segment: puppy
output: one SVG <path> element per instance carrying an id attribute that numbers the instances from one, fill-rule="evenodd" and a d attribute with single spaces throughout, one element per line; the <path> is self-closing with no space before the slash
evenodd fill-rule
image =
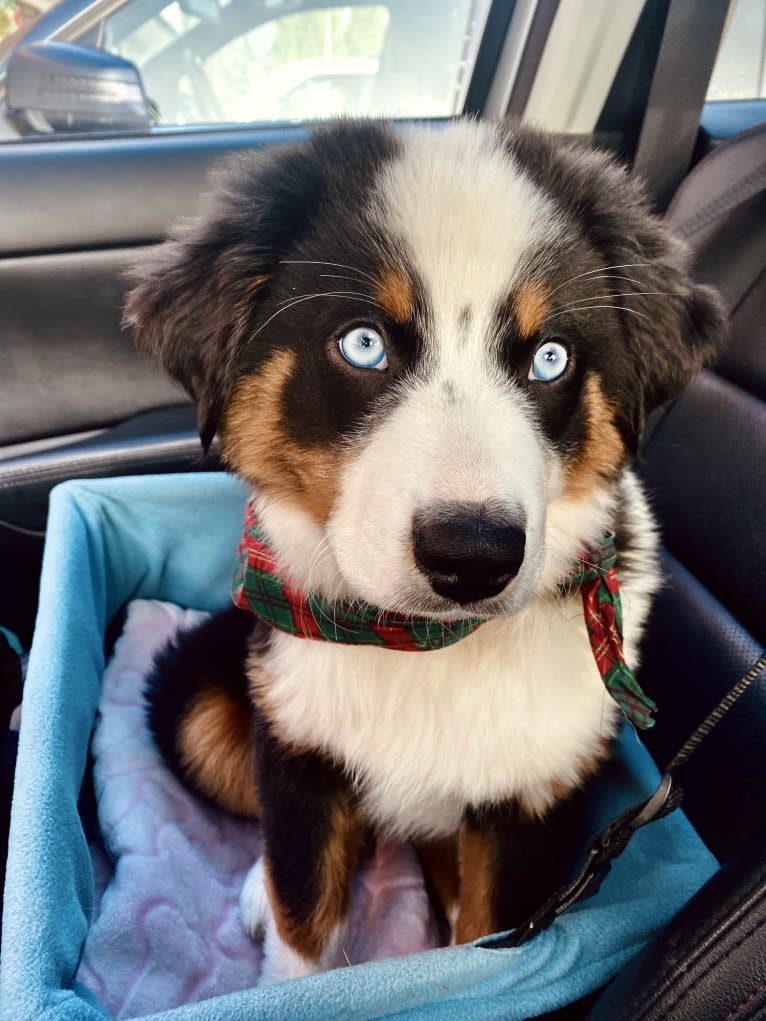
<path id="1" fill-rule="evenodd" d="M 338 122 L 307 140 L 238 158 L 221 175 L 202 215 L 179 230 L 138 272 L 125 316 L 138 340 L 195 399 L 204 447 L 219 433 L 224 462 L 253 488 L 236 585 L 237 605 L 163 653 L 148 686 L 149 722 L 169 765 L 199 793 L 232 812 L 261 819 L 265 852 L 245 884 L 241 906 L 245 927 L 267 932 L 268 982 L 336 965 L 346 936 L 349 888 L 361 840 L 370 831 L 414 840 L 454 941 L 462 943 L 521 922 L 565 879 L 580 841 L 586 786 L 603 761 L 622 715 L 602 680 L 605 641 L 615 670 L 637 662 L 637 645 L 658 578 L 653 521 L 630 464 L 648 412 L 679 391 L 719 348 L 724 319 L 715 293 L 689 280 L 686 250 L 648 210 L 639 185 L 605 155 L 564 146 L 521 126 L 463 121 L 438 129 Z M 599 610 L 583 609 L 583 570 L 611 586 Z M 653 707 L 637 688 L 622 688 L 622 705 L 645 725 Z"/>

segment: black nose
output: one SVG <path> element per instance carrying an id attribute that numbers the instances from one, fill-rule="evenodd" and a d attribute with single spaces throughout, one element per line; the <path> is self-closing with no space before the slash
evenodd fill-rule
<path id="1" fill-rule="evenodd" d="M 524 559 L 525 541 L 524 519 L 519 515 L 512 517 L 507 512 L 480 504 L 439 503 L 416 512 L 413 527 L 414 554 L 418 566 L 428 578 L 434 592 L 462 605 L 498 595 L 518 573 Z"/>

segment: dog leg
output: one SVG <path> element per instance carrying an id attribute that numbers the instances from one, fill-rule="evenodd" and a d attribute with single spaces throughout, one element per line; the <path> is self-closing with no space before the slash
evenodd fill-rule
<path id="1" fill-rule="evenodd" d="M 248 936 L 253 940 L 263 938 L 269 923 L 273 917 L 265 883 L 265 868 L 263 856 L 252 867 L 246 877 L 240 894 L 239 909 L 241 923 Z"/>
<path id="2" fill-rule="evenodd" d="M 460 908 L 455 929 L 455 943 L 468 943 L 491 933 L 509 929 L 524 922 L 537 909 L 565 882 L 575 863 L 578 850 L 584 841 L 586 799 L 583 791 L 572 791 L 541 817 L 532 816 L 516 802 L 476 807 L 467 812 L 459 836 L 461 880 Z"/>
<path id="3" fill-rule="evenodd" d="M 241 901 L 243 924 L 252 933 L 260 927 L 265 931 L 263 984 L 346 964 L 344 949 L 351 883 L 363 831 L 347 782 L 339 770 L 318 754 L 292 754 L 271 735 L 266 725 L 258 735 L 257 760 L 265 856 L 247 878 Z"/>
<path id="4" fill-rule="evenodd" d="M 329 938 L 319 961 L 310 960 L 295 951 L 279 934 L 267 887 L 265 859 L 261 857 L 251 869 L 245 880 L 240 897 L 240 917 L 243 927 L 251 939 L 261 939 L 263 943 L 263 956 L 259 985 L 265 986 L 292 978 L 302 977 L 332 967 L 337 963 L 345 963 L 342 958 L 342 951 L 346 929 L 344 924 L 339 925 Z"/>
<path id="5" fill-rule="evenodd" d="M 457 834 L 448 837 L 417 841 L 416 847 L 423 871 L 426 888 L 429 898 L 437 917 L 444 941 L 448 942 L 454 930 L 458 914 L 460 882 L 458 859 L 458 839 Z"/>

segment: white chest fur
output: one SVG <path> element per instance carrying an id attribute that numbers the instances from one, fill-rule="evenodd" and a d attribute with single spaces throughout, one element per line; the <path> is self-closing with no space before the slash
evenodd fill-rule
<path id="1" fill-rule="evenodd" d="M 580 770 L 598 756 L 603 737 L 613 734 L 618 714 L 597 672 L 584 626 L 580 598 L 534 601 L 514 618 L 488 622 L 463 641 L 441 651 L 410 653 L 305 640 L 278 633 L 263 663 L 270 680 L 262 696 L 282 738 L 322 751 L 347 768 L 358 784 L 365 813 L 380 828 L 401 836 L 432 835 L 454 831 L 466 806 L 518 795 L 538 811 L 551 802 L 551 783 L 577 784 Z"/>

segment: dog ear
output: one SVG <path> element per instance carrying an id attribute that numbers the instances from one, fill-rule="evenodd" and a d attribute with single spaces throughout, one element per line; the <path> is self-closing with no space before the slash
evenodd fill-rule
<path id="1" fill-rule="evenodd" d="M 509 148 L 538 183 L 587 233 L 592 246 L 601 254 L 604 266 L 617 275 L 608 281 L 618 286 L 603 288 L 615 294 L 615 306 L 621 306 L 626 346 L 623 400 L 618 411 L 622 432 L 631 450 L 636 451 L 648 413 L 681 391 L 700 369 L 713 363 L 725 341 L 727 317 L 715 289 L 695 284 L 689 274 L 690 252 L 666 223 L 651 212 L 643 184 L 608 154 L 574 145 L 563 147 L 543 132 L 510 126 L 506 137 Z"/>
<path id="2" fill-rule="evenodd" d="M 138 345 L 156 358 L 171 377 L 181 383 L 196 403 L 201 441 L 206 452 L 211 443 L 231 385 L 236 356 L 250 332 L 252 322 L 281 254 L 301 236 L 320 198 L 321 173 L 308 145 L 299 144 L 234 158 L 215 176 L 205 212 L 179 229 L 129 274 L 134 286 L 127 298 L 123 324 L 133 329 Z"/>
<path id="3" fill-rule="evenodd" d="M 715 362 L 727 336 L 727 316 L 719 295 L 713 288 L 695 283 L 690 274 L 691 253 L 668 224 L 651 212 L 643 184 L 615 161 L 601 153 L 575 154 L 569 188 L 576 194 L 595 247 L 602 252 L 606 266 L 621 267 L 612 271 L 621 275 L 615 304 L 621 305 L 628 353 L 639 387 L 624 404 L 628 414 L 623 424 L 626 438 L 634 451 L 638 446 L 648 413 L 680 392 L 702 368 Z"/>
<path id="4" fill-rule="evenodd" d="M 694 284 L 683 270 L 679 272 L 677 263 L 667 267 L 667 274 L 654 272 L 652 280 L 647 282 L 647 288 L 674 288 L 673 297 L 641 305 L 634 299 L 632 307 L 650 318 L 631 323 L 629 331 L 632 341 L 632 351 L 642 385 L 632 424 L 634 447 L 637 447 L 648 413 L 679 393 L 701 369 L 714 363 L 722 348 L 727 335 L 727 315 L 718 293 L 711 287 Z"/>

